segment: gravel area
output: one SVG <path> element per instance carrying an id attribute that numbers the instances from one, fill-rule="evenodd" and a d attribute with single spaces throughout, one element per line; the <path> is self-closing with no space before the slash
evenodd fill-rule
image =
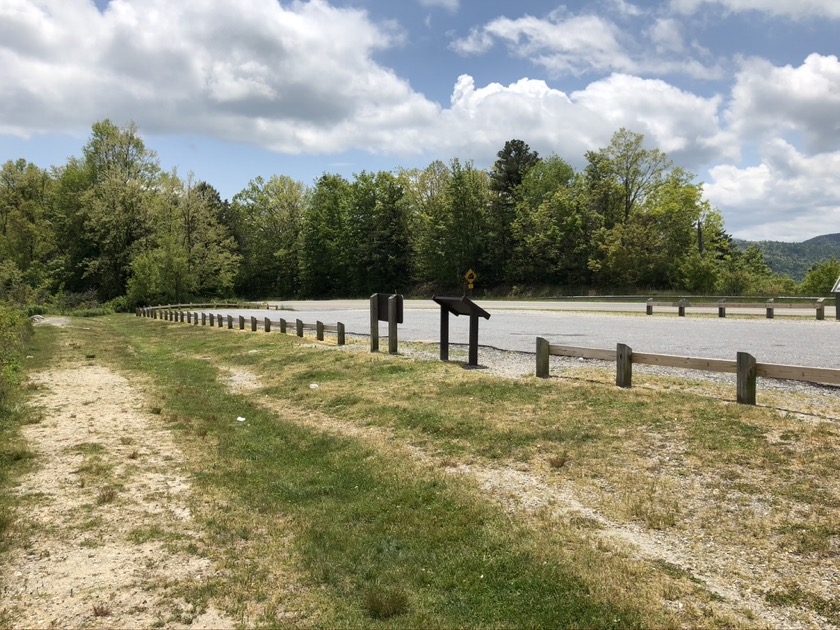
<path id="1" fill-rule="evenodd" d="M 758 378 L 758 404 L 840 421 L 840 386 L 815 384 L 796 381 Z M 479 346 L 479 367 L 468 368 L 468 345 L 450 343 L 450 361 L 461 364 L 467 369 L 478 369 L 502 378 L 516 379 L 534 377 L 536 362 L 535 353 L 506 350 L 484 346 Z M 735 398 L 736 378 L 734 374 L 720 373 L 647 365 L 633 365 L 633 375 L 649 375 L 662 378 L 685 380 L 687 386 L 706 383 L 731 392 L 731 399 Z M 550 356 L 550 373 L 553 378 L 567 378 L 608 382 L 614 380 L 615 364 L 607 361 Z M 410 342 L 400 344 L 398 355 L 421 360 L 439 360 L 439 345 L 435 343 Z M 368 338 L 363 336 L 347 335 L 361 342 L 344 347 L 358 351 L 366 351 Z M 634 386 L 640 387 L 650 386 L 642 379 L 635 379 Z M 380 339 L 380 348 L 387 352 L 387 339 Z M 774 395 L 769 401 L 762 393 Z M 598 373 L 604 373 L 597 378 L 593 376 Z"/>

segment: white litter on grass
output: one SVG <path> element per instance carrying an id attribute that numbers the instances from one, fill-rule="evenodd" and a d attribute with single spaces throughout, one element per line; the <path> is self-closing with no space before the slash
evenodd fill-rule
<path id="1" fill-rule="evenodd" d="M 314 383 L 309 386 L 311 390 L 317 390 L 319 389 L 319 385 Z"/>
<path id="2" fill-rule="evenodd" d="M 246 418 L 244 417 L 237 417 L 237 421 L 240 422 L 245 422 L 246 420 Z"/>

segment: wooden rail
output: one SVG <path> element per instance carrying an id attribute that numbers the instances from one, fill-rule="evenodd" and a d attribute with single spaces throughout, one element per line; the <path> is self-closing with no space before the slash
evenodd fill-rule
<path id="1" fill-rule="evenodd" d="M 556 345 L 550 344 L 546 339 L 538 337 L 536 341 L 536 377 L 545 378 L 549 376 L 549 356 L 561 356 L 612 361 L 616 362 L 616 385 L 628 389 L 632 384 L 632 364 L 641 364 L 724 373 L 734 373 L 737 377 L 737 401 L 743 404 L 756 404 L 756 377 L 840 385 L 840 370 L 835 369 L 761 363 L 757 363 L 754 357 L 748 353 L 738 352 L 735 361 L 634 352 L 627 344 L 617 344 L 616 350 L 597 349 Z"/>
<path id="2" fill-rule="evenodd" d="M 136 316 L 197 325 L 224 328 L 234 329 L 234 316 L 230 315 L 225 316 L 221 313 L 174 310 L 170 305 L 165 307 L 145 307 L 136 309 Z M 320 321 L 310 324 L 297 319 L 293 322 L 289 322 L 284 318 L 274 321 L 269 318 L 262 318 L 262 329 L 267 333 L 276 327 L 280 332 L 286 334 L 293 330 L 298 337 L 303 337 L 305 330 L 315 331 L 316 337 L 319 341 L 323 341 L 327 332 L 335 334 L 337 338 L 337 345 L 346 345 L 346 336 L 345 325 L 340 322 L 334 325 L 327 325 Z M 258 330 L 260 322 L 257 318 L 252 316 L 250 320 L 250 330 L 254 332 Z M 237 316 L 238 329 L 242 330 L 246 328 L 246 316 Z M 211 305 L 183 305 L 193 307 L 210 306 L 222 308 L 229 307 L 234 307 L 238 305 L 209 304 Z"/>
<path id="3" fill-rule="evenodd" d="M 729 302 L 725 299 L 713 302 L 692 301 L 686 298 L 681 298 L 675 301 L 657 301 L 651 298 L 646 301 L 646 315 L 653 315 L 655 307 L 665 307 L 678 308 L 678 316 L 685 317 L 687 308 L 717 308 L 719 318 L 726 318 L 726 309 L 764 308 L 767 319 L 774 319 L 776 309 L 794 309 L 805 309 L 814 308 L 817 320 L 825 320 L 825 298 L 817 298 L 808 302 L 777 302 L 771 298 L 763 304 L 740 302 Z"/>

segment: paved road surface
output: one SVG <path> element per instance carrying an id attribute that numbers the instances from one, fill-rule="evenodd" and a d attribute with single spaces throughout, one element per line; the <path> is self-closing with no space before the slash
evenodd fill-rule
<path id="1" fill-rule="evenodd" d="M 479 344 L 503 349 L 534 352 L 536 336 L 546 337 L 551 343 L 592 348 L 615 348 L 617 343 L 626 343 L 636 351 L 708 358 L 734 359 L 737 351 L 750 352 L 760 362 L 834 368 L 840 369 L 840 321 L 835 321 L 833 308 L 827 308 L 825 321 L 815 321 L 813 310 L 802 311 L 801 316 L 779 315 L 773 320 L 758 318 L 677 317 L 673 308 L 673 315 L 648 317 L 644 315 L 644 304 L 484 301 L 475 301 L 492 315 L 489 320 L 479 320 Z M 277 303 L 282 310 L 242 312 L 248 316 L 294 319 L 299 318 L 308 324 L 320 320 L 328 324 L 343 321 L 348 333 L 369 334 L 369 305 L 366 299 Z M 404 340 L 439 341 L 439 307 L 430 300 L 405 300 L 405 322 L 399 326 L 399 339 Z M 468 318 L 450 316 L 450 342 L 466 344 L 468 337 Z M 380 333 L 387 348 L 387 324 L 380 323 Z M 758 308 L 754 314 L 764 316 L 764 308 Z M 221 310 L 225 314 L 237 311 Z"/>

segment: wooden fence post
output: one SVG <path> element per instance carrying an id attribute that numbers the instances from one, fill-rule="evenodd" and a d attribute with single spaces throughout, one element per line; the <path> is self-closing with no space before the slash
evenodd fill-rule
<path id="1" fill-rule="evenodd" d="M 727 300 L 723 299 L 719 301 L 718 306 L 718 314 L 719 318 L 725 318 L 726 316 L 726 301 Z"/>
<path id="2" fill-rule="evenodd" d="M 678 304 L 678 316 L 683 317 L 685 317 L 686 311 L 686 301 L 684 300 L 680 300 Z"/>
<path id="3" fill-rule="evenodd" d="M 737 370 L 737 402 L 741 404 L 756 405 L 756 359 L 748 353 L 744 352 L 738 352 L 736 356 Z"/>
<path id="4" fill-rule="evenodd" d="M 196 327 L 198 324 L 198 312 L 193 312 L 193 323 Z"/>
<path id="5" fill-rule="evenodd" d="M 389 343 L 389 354 L 398 354 L 397 309 L 398 295 L 390 295 L 388 299 L 388 321 Z"/>
<path id="6" fill-rule="evenodd" d="M 623 388 L 632 388 L 632 350 L 627 344 L 618 343 L 616 349 L 616 385 Z"/>
<path id="7" fill-rule="evenodd" d="M 209 323 L 210 327 L 213 327 L 215 324 L 215 318 L 213 313 L 210 313 L 209 316 Z"/>
<path id="8" fill-rule="evenodd" d="M 285 319 L 286 318 L 280 318 L 279 322 L 280 328 L 280 332 L 284 334 L 288 333 L 287 332 L 287 323 Z"/>
<path id="9" fill-rule="evenodd" d="M 550 343 L 545 339 L 537 336 L 536 343 L 536 376 L 540 378 L 549 378 Z"/>
<path id="10" fill-rule="evenodd" d="M 257 330 L 257 318 L 252 316 L 250 319 L 251 319 L 251 331 L 254 332 Z"/>
<path id="11" fill-rule="evenodd" d="M 324 341 L 324 324 L 320 321 L 316 321 L 316 339 L 320 341 Z"/>
<path id="12" fill-rule="evenodd" d="M 244 331 L 245 325 L 245 317 L 240 315 L 238 318 L 239 329 Z"/>
<path id="13" fill-rule="evenodd" d="M 298 337 L 303 337 L 304 335 L 304 324 L 302 320 L 300 319 L 296 319 L 296 333 Z"/>
<path id="14" fill-rule="evenodd" d="M 339 321 L 337 324 L 337 345 L 341 346 L 345 345 L 346 341 L 345 330 L 345 325 Z"/>
<path id="15" fill-rule="evenodd" d="M 233 329 L 233 316 L 228 314 L 227 319 L 227 328 L 231 330 Z M 244 328 L 244 321 L 240 327 Z M 240 319 L 244 319 L 242 318 L 240 317 Z"/>
<path id="16" fill-rule="evenodd" d="M 825 309 L 824 298 L 818 298 L 816 305 L 816 320 L 820 321 L 824 320 L 825 316 Z"/>
<path id="17" fill-rule="evenodd" d="M 269 333 L 271 330 L 271 322 L 270 318 L 266 317 L 264 320 L 264 332 Z"/>
<path id="18" fill-rule="evenodd" d="M 766 319 L 774 319 L 774 299 L 772 298 L 767 301 L 766 306 Z"/>
<path id="19" fill-rule="evenodd" d="M 653 315 L 653 298 L 649 298 L 646 302 L 646 314 L 649 315 Z"/>
<path id="20" fill-rule="evenodd" d="M 379 352 L 379 324 L 378 301 L 378 294 L 373 294 L 370 299 L 370 352 Z"/>

